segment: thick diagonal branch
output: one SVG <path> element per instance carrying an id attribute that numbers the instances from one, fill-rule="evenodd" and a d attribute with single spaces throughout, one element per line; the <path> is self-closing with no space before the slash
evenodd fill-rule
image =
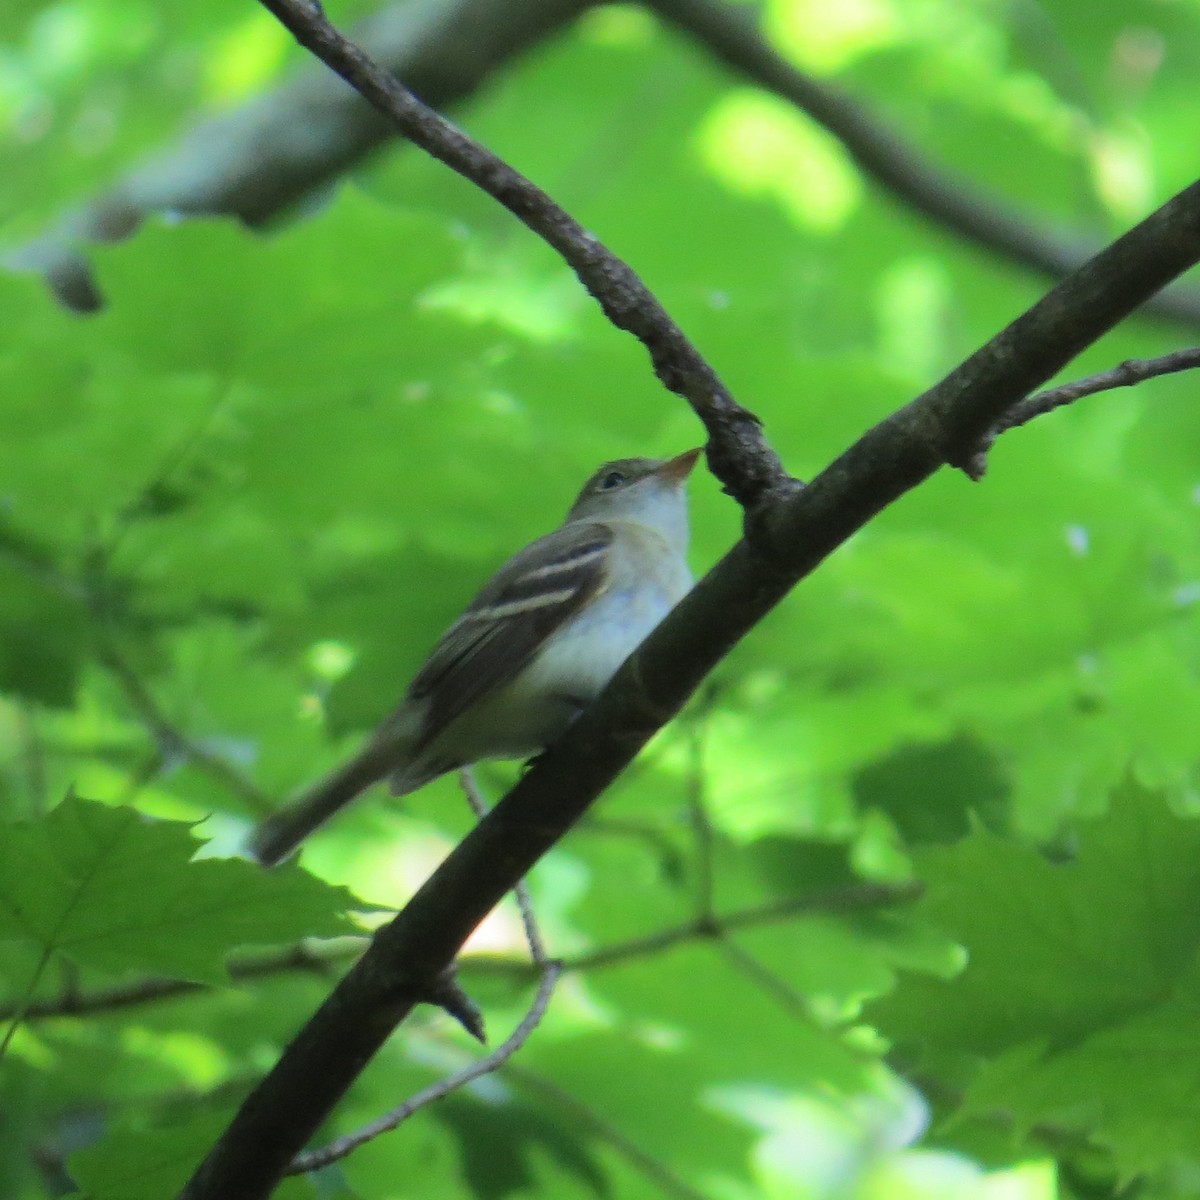
<path id="1" fill-rule="evenodd" d="M 1200 260 L 1200 184 L 1195 184 L 1071 276 L 932 389 L 871 430 L 798 494 L 770 503 L 756 544 L 740 540 L 641 647 L 596 702 L 443 863 L 341 982 L 249 1098 L 183 1192 L 186 1200 L 261 1200 L 366 1064 L 418 1002 L 428 982 L 446 968 L 472 930 L 544 853 L 572 826 L 660 726 L 675 714 L 714 666 L 804 577 L 875 514 L 947 463 L 963 462 L 1002 414 L 1177 275 Z"/>

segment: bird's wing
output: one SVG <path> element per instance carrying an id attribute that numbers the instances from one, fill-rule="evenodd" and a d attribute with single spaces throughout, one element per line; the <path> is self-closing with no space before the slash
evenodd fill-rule
<path id="1" fill-rule="evenodd" d="M 573 521 L 530 544 L 502 566 L 435 647 L 409 688 L 407 701 L 426 701 L 427 705 L 414 752 L 427 744 L 476 701 L 515 677 L 556 630 L 602 590 L 606 576 L 605 559 L 614 535 L 608 525 Z"/>

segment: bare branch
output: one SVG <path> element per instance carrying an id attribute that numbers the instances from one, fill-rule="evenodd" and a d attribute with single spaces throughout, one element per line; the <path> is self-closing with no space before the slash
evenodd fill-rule
<path id="1" fill-rule="evenodd" d="M 1200 367 L 1200 346 L 1184 349 L 1151 359 L 1125 361 L 1106 371 L 1036 393 L 1013 405 L 986 434 L 977 450 L 966 463 L 964 469 L 972 479 L 980 480 L 986 471 L 988 451 L 1002 433 L 1083 398 L 1103 391 L 1133 386 L 1153 378 Z"/>
<path id="2" fill-rule="evenodd" d="M 152 1003 L 211 989 L 209 985 L 183 980 L 154 977 L 88 991 L 69 990 L 54 998 L 30 1003 L 24 1013 L 24 1020 L 31 1021 L 60 1017 L 78 1017 Z M 363 943 L 362 939 L 340 939 L 313 949 L 302 943 L 280 951 L 233 960 L 227 968 L 231 980 L 242 981 L 294 972 L 328 975 L 334 967 L 360 954 Z M 0 1022 L 15 1016 L 21 1007 L 18 1002 L 0 1002 Z"/>
<path id="3" fill-rule="evenodd" d="M 1031 219 L 1018 216 L 1003 200 L 987 195 L 975 185 L 935 165 L 873 115 L 838 90 L 805 74 L 777 53 L 755 26 L 754 8 L 715 0 L 642 0 L 654 11 L 700 44 L 728 67 L 802 110 L 837 139 L 864 174 L 902 202 L 947 229 L 1005 259 L 1056 279 L 1081 265 L 1099 249 L 1096 244 L 1052 230 Z M 1200 326 L 1200 292 L 1178 286 L 1148 300 L 1144 310 L 1193 328 Z"/>
<path id="4" fill-rule="evenodd" d="M 921 892 L 918 884 L 884 885 L 864 884 L 781 900 L 713 916 L 710 920 L 695 920 L 643 937 L 609 945 L 560 961 L 563 973 L 576 973 L 649 956 L 683 942 L 702 940 L 748 928 L 778 924 L 804 914 L 839 914 L 888 908 L 916 898 Z M 210 990 L 210 985 L 181 980 L 155 977 L 88 991 L 70 990 L 52 999 L 33 1002 L 24 1013 L 25 1022 L 109 1012 Z M 293 972 L 327 975 L 361 953 L 366 939 L 346 938 L 311 946 L 303 943 L 280 951 L 233 960 L 227 967 L 231 980 L 239 982 Z M 507 955 L 473 954 L 460 961 L 471 972 L 516 979 L 533 979 L 537 972 L 537 962 Z M 18 1002 L 0 1002 L 0 1022 L 10 1019 L 22 1008 Z"/>
<path id="5" fill-rule="evenodd" d="M 708 431 L 708 464 L 727 492 L 749 509 L 771 494 L 797 487 L 765 440 L 758 419 L 737 403 L 708 364 L 633 270 L 533 183 L 424 104 L 302 0 L 260 0 L 300 42 L 348 81 L 408 139 L 485 191 L 561 255 L 616 327 L 631 333 L 646 346 L 660 382 L 689 402 Z"/>
<path id="6" fill-rule="evenodd" d="M 360 1146 L 396 1128 L 420 1109 L 448 1095 L 471 1082 L 500 1068 L 522 1047 L 540 1023 L 546 1012 L 555 987 L 563 971 L 563 963 L 548 959 L 526 884 L 520 880 L 514 889 L 533 965 L 539 969 L 540 977 L 536 994 L 526 1015 L 509 1036 L 498 1048 L 481 1059 L 429 1086 L 374 1121 L 322 1147 L 299 1154 L 285 1173 L 295 1175 L 319 1169 L 348 1155 Z M 482 820 L 489 808 L 477 785 L 471 767 L 459 771 L 460 784 L 476 817 Z"/>
<path id="7" fill-rule="evenodd" d="M 591 970 L 654 954 L 680 943 L 693 940 L 708 940 L 747 928 L 775 924 L 806 914 L 840 915 L 863 910 L 870 911 L 903 904 L 918 898 L 922 890 L 919 883 L 862 884 L 793 897 L 728 913 L 720 917 L 701 917 L 653 934 L 593 950 L 565 960 L 564 965 L 567 971 Z M 484 965 L 485 960 L 475 960 L 475 965 Z"/>
<path id="8" fill-rule="evenodd" d="M 411 138 L 467 174 L 476 173 L 488 192 L 518 214 L 603 291 L 606 313 L 623 328 L 646 333 L 659 374 L 702 410 L 730 481 L 751 470 L 738 484 L 742 499 L 758 503 L 746 534 L 643 643 L 592 705 L 454 850 L 347 974 L 246 1101 L 180 1195 L 187 1200 L 257 1200 L 265 1196 L 366 1064 L 449 964 L 478 923 L 579 818 L 659 728 L 677 713 L 715 664 L 803 578 L 874 515 L 946 464 L 963 466 L 996 419 L 1200 257 L 1200 183 L 1192 185 L 1068 278 L 930 390 L 865 434 L 807 487 L 794 487 L 762 442 L 757 423 L 731 401 L 706 365 L 628 268 L 599 253 L 595 242 L 532 185 L 428 111 L 306 8 L 288 0 L 265 0 L 393 116 Z"/>
<path id="9" fill-rule="evenodd" d="M 747 950 L 727 937 L 722 937 L 717 940 L 720 951 L 733 968 L 759 989 L 768 995 L 794 1019 L 811 1026 L 814 1022 L 814 1015 L 807 998 L 764 964 Z"/>
<path id="10" fill-rule="evenodd" d="M 548 961 L 543 966 L 541 979 L 534 999 L 525 1016 L 505 1041 L 494 1051 L 463 1069 L 448 1076 L 424 1089 L 377 1120 L 319 1149 L 298 1155 L 286 1172 L 289 1176 L 316 1170 L 346 1156 L 361 1145 L 396 1128 L 421 1108 L 448 1095 L 476 1079 L 498 1069 L 522 1047 L 544 1017 L 555 986 L 562 972 L 562 964 Z"/>
<path id="11" fill-rule="evenodd" d="M 522 879 L 514 886 L 513 893 L 516 900 L 532 962 L 535 966 L 544 967 L 549 961 L 526 883 Z M 479 788 L 472 768 L 468 766 L 459 771 L 459 781 L 470 806 L 477 819 L 482 820 L 490 809 Z"/>
<path id="12" fill-rule="evenodd" d="M 664 1195 L 676 1200 L 711 1200 L 711 1194 L 701 1193 L 679 1178 L 665 1163 L 649 1154 L 597 1111 L 546 1078 L 523 1067 L 510 1065 L 504 1071 L 505 1077 L 514 1080 L 519 1086 L 539 1096 L 556 1112 L 565 1112 L 587 1129 L 592 1136 L 607 1143 Z"/>
<path id="13" fill-rule="evenodd" d="M 483 1045 L 488 1043 L 483 1013 L 462 987 L 457 978 L 457 962 L 452 962 L 432 983 L 421 999 L 426 1003 L 441 1008 L 461 1025 L 465 1031 Z"/>
<path id="14" fill-rule="evenodd" d="M 1200 347 L 1191 347 L 1150 359 L 1124 361 L 1114 368 L 1056 387 L 1039 392 L 1013 406 L 997 423 L 993 430 L 993 437 L 1084 397 L 1104 391 L 1133 386 L 1154 378 L 1200 367 Z"/>
<path id="15" fill-rule="evenodd" d="M 83 244 L 118 241 L 132 234 L 147 214 L 231 215 L 251 225 L 262 224 L 324 189 L 394 137 L 394 130 L 354 92 L 324 70 L 309 63 L 290 82 L 236 110 L 202 121 L 170 147 L 153 155 L 100 196 L 68 214 L 42 237 L 0 259 L 10 268 L 43 274 L 63 304 L 84 312 L 98 308 L 102 302 Z M 497 68 L 559 30 L 592 2 L 587 0 L 407 0 L 384 7 L 356 27 L 355 36 L 380 62 L 403 78 L 432 105 L 450 106 L 477 90 Z"/>

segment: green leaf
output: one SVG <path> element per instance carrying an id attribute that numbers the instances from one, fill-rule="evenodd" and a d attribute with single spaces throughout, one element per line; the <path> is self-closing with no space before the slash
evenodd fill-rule
<path id="1" fill-rule="evenodd" d="M 114 808 L 70 795 L 41 821 L 9 824 L 0 843 L 0 938 L 17 939 L 78 964 L 110 972 L 134 970 L 214 983 L 224 980 L 223 959 L 235 947 L 346 933 L 353 928 L 344 912 L 354 899 L 345 889 L 326 885 L 292 864 L 270 873 L 244 860 L 193 859 L 197 848 L 190 824 L 150 820 L 131 808 Z"/>
<path id="2" fill-rule="evenodd" d="M 178 1193 L 221 1131 L 230 1114 L 207 1114 L 195 1116 L 171 1128 L 126 1127 L 106 1136 L 99 1144 L 70 1156 L 69 1165 L 73 1177 L 92 1200 L 160 1200 Z"/>
<path id="3" fill-rule="evenodd" d="M 1190 918 L 1200 905 L 1200 873 L 1194 869 L 1200 850 L 1200 822 L 1172 815 L 1162 794 L 1128 782 L 1113 795 L 1111 809 L 1102 820 L 1083 826 L 1072 861 L 1052 862 L 1034 848 L 981 829 L 954 848 L 924 850 L 916 856 L 917 872 L 928 888 L 914 915 L 926 918 L 967 948 L 967 963 L 961 975 L 949 980 L 918 979 L 874 1008 L 871 1015 L 891 1037 L 926 1040 L 942 1047 L 986 1053 L 1038 1039 L 1060 1047 L 1158 1001 L 1191 967 L 1200 944 L 1200 926 Z"/>
<path id="4" fill-rule="evenodd" d="M 906 745 L 862 769 L 854 780 L 856 800 L 864 806 L 876 806 L 886 812 L 909 843 L 952 841 L 968 834 L 973 816 L 996 828 L 1005 826 L 1009 788 L 1000 764 L 981 746 L 962 736 L 951 741 L 927 745 Z"/>
<path id="5" fill-rule="evenodd" d="M 179 1193 L 232 1116 L 232 1111 L 194 1113 L 169 1125 L 127 1121 L 105 1136 L 98 1144 L 69 1156 L 69 1171 L 90 1200 L 161 1200 Z M 285 1179 L 271 1195 L 277 1200 L 310 1200 L 315 1194 L 312 1184 L 302 1177 Z"/>
<path id="6" fill-rule="evenodd" d="M 990 1117 L 1002 1111 L 1025 1133 L 1042 1123 L 1080 1131 L 1111 1150 L 1119 1171 L 1129 1176 L 1160 1169 L 1162 1164 L 1177 1161 L 1196 1162 L 1200 1134 L 1200 968 L 1198 963 L 1189 974 L 1142 1010 L 1101 1027 L 1075 1045 L 1053 1049 L 1037 1042 L 1017 1047 L 985 1065 L 967 1091 L 962 1108 L 963 1116 Z"/>
<path id="7" fill-rule="evenodd" d="M 1096 1141 L 1112 1147 L 1123 1170 L 1150 1170 L 1179 1155 L 1194 1158 L 1200 1135 L 1200 1040 L 1196 1032 L 1200 1009 L 1200 874 L 1200 820 L 1173 814 L 1163 793 L 1127 781 L 1113 793 L 1109 812 L 1079 829 L 1077 847 L 1068 861 L 1051 861 L 1037 850 L 981 829 L 955 847 L 921 850 L 916 862 L 928 892 L 915 912 L 961 943 L 966 965 L 954 978 L 915 978 L 869 1008 L 870 1018 L 889 1038 L 922 1046 L 930 1063 L 978 1063 L 961 1112 L 971 1116 L 1010 1114 L 1024 1130 L 1038 1123 L 1081 1129 Z"/>

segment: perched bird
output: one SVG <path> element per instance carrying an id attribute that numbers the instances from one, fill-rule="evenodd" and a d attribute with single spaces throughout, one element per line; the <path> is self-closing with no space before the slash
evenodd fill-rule
<path id="1" fill-rule="evenodd" d="M 685 556 L 688 538 L 686 480 L 701 452 L 698 448 L 664 461 L 636 457 L 606 463 L 590 476 L 559 528 L 529 544 L 501 567 L 434 647 L 396 711 L 379 726 L 362 752 L 266 821 L 253 835 L 250 849 L 263 864 L 272 865 L 291 853 L 306 836 L 371 785 L 387 776 L 393 795 L 408 794 L 444 773 L 484 759 L 529 757 L 551 744 L 599 693 L 628 656 L 692 586 Z"/>

